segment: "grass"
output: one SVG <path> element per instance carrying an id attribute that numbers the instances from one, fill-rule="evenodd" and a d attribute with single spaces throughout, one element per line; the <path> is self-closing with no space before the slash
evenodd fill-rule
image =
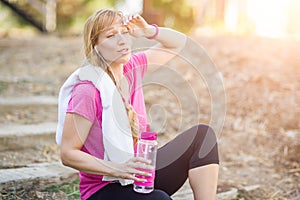
<path id="1" fill-rule="evenodd" d="M 0 194 L 0 199 L 3 200 L 34 200 L 38 199 L 43 200 L 55 200 L 59 199 L 64 200 L 62 199 L 73 200 L 78 200 L 80 199 L 79 184 L 79 179 L 75 180 L 75 181 L 67 183 L 62 183 L 64 184 L 50 186 L 40 191 L 36 191 L 36 190 L 22 188 L 18 189 L 10 188 L 9 191 L 1 191 Z"/>
<path id="2" fill-rule="evenodd" d="M 1 81 L 0 82 L 0 93 L 2 93 L 2 91 L 6 90 L 8 88 L 9 84 L 9 83 Z"/>
<path id="3" fill-rule="evenodd" d="M 69 200 L 70 199 L 80 199 L 79 184 L 79 179 L 77 179 L 74 181 L 69 183 L 65 183 L 58 185 L 54 185 L 46 188 L 44 191 L 51 193 L 61 192 L 65 193 Z"/>

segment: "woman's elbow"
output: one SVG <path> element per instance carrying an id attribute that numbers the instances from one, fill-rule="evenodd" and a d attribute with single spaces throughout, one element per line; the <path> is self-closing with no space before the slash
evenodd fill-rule
<path id="1" fill-rule="evenodd" d="M 72 163 L 71 165 L 72 155 L 71 150 L 66 150 L 62 149 L 61 151 L 60 158 L 63 165 L 66 166 L 71 167 Z"/>

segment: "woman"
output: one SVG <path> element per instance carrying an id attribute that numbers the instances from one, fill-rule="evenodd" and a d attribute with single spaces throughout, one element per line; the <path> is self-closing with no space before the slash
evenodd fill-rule
<path id="1" fill-rule="evenodd" d="M 139 15 L 124 16 L 119 12 L 112 9 L 102 9 L 93 14 L 86 22 L 84 29 L 84 42 L 87 65 L 92 67 L 86 67 L 70 76 L 60 91 L 59 123 L 62 124 L 57 133 L 58 143 L 61 143 L 61 158 L 64 165 L 71 167 L 80 171 L 80 191 L 82 199 L 107 199 L 158 200 L 171 199 L 171 195 L 175 193 L 188 178 L 196 200 L 205 199 L 216 199 L 216 194 L 218 171 L 218 153 L 215 135 L 211 128 L 205 125 L 195 126 L 181 134 L 158 150 L 155 183 L 155 190 L 147 195 L 134 192 L 132 188 L 132 181 L 144 181 L 135 177 L 135 174 L 148 176 L 145 172 L 136 169 L 151 169 L 148 161 L 141 158 L 135 158 L 130 154 L 122 155 L 114 152 L 115 146 L 124 146 L 123 152 L 128 151 L 132 153 L 138 137 L 138 133 L 147 127 L 145 107 L 141 84 L 141 80 L 150 64 L 161 66 L 170 60 L 184 47 L 186 40 L 185 35 L 171 29 L 150 25 Z M 144 37 L 151 40 L 156 40 L 158 44 L 143 52 L 131 54 L 131 37 Z M 204 139 L 208 135 L 211 139 L 210 150 L 205 156 L 200 156 L 200 149 Z M 120 131 L 119 125 L 126 130 L 126 119 L 130 126 L 130 140 L 124 136 L 124 142 L 116 132 Z M 127 115 L 122 117 L 122 105 Z M 116 114 L 113 109 L 117 107 L 121 109 Z M 116 93 L 120 98 L 113 101 Z M 63 110 L 63 100 L 67 102 Z M 110 92 L 117 89 L 117 93 Z M 89 75 L 81 75 L 85 73 Z"/>

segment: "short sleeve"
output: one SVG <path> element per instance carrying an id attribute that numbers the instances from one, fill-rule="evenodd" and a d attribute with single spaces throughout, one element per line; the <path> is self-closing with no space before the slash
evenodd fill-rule
<path id="1" fill-rule="evenodd" d="M 74 86 L 68 106 L 67 113 L 75 113 L 82 116 L 88 120 L 92 122 L 94 122 L 96 119 L 99 109 L 101 109 L 101 103 L 99 103 L 100 95 L 99 91 L 98 91 L 92 83 L 88 81 L 82 81 L 84 82 L 80 82 Z"/>

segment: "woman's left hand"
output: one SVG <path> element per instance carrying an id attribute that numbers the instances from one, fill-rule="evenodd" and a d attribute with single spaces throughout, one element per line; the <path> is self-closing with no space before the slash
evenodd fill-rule
<path id="1" fill-rule="evenodd" d="M 155 32 L 155 28 L 147 23 L 145 19 L 141 16 L 138 14 L 134 14 L 136 15 L 129 15 L 125 16 L 124 23 L 128 30 L 131 36 L 136 37 L 148 37 L 154 34 Z"/>

